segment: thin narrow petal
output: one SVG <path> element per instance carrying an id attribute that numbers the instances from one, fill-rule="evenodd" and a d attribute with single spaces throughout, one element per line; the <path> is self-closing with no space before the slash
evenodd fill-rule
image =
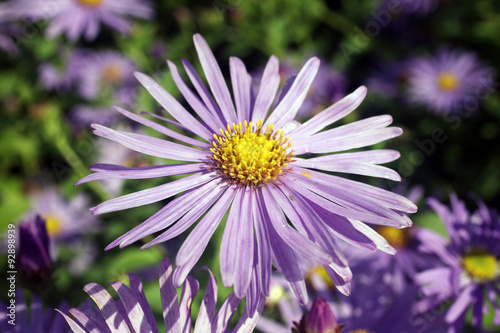
<path id="1" fill-rule="evenodd" d="M 117 106 L 113 106 L 113 108 L 128 118 L 146 126 L 155 130 L 160 133 L 177 140 L 202 148 L 207 148 L 211 146 L 206 143 L 197 140 L 181 134 L 150 120 L 130 112 L 122 108 Z"/>
<path id="2" fill-rule="evenodd" d="M 57 308 L 56 311 L 60 313 L 64 318 L 73 332 L 76 333 L 87 333 L 87 331 L 86 331 L 79 326 L 75 321 L 68 316 L 59 310 Z M 105 333 L 105 332 L 106 331 L 102 332 Z"/>
<path id="3" fill-rule="evenodd" d="M 294 142 L 299 138 L 307 137 L 318 132 L 355 110 L 361 103 L 365 97 L 367 90 L 365 86 L 361 86 L 352 93 L 342 99 L 309 120 L 290 134 L 290 141 Z"/>
<path id="4" fill-rule="evenodd" d="M 231 79 L 237 114 L 237 119 L 241 122 L 248 121 L 250 118 L 251 88 L 251 77 L 248 73 L 244 64 L 239 58 L 235 57 L 230 57 L 230 71 Z"/>
<path id="5" fill-rule="evenodd" d="M 214 174 L 204 174 L 199 173 L 161 185 L 112 199 L 108 200 L 93 208 L 91 208 L 91 211 L 94 215 L 136 207 L 163 200 L 176 194 L 201 185 L 210 181 L 214 178 Z"/>
<path id="6" fill-rule="evenodd" d="M 180 316 L 180 321 L 182 325 L 182 333 L 190 333 L 192 328 L 191 321 L 191 307 L 194 299 L 199 290 L 199 285 L 198 281 L 193 278 L 188 276 L 182 290 L 180 304 L 179 302 Z"/>
<path id="7" fill-rule="evenodd" d="M 101 125 L 93 124 L 94 132 L 95 135 L 101 136 L 119 143 L 128 148 L 148 155 L 170 159 L 195 162 L 205 161 L 208 155 L 207 151 L 195 149 L 168 141 L 140 135 L 113 130 Z"/>
<path id="8" fill-rule="evenodd" d="M 110 329 L 120 333 L 128 333 L 130 332 L 125 321 L 118 311 L 118 309 L 115 302 L 109 294 L 104 288 L 99 285 L 95 283 L 90 283 L 84 286 L 84 290 L 93 300 L 98 306 L 101 311 L 104 318 L 107 324 Z"/>
<path id="9" fill-rule="evenodd" d="M 168 65 L 174 81 L 181 92 L 185 99 L 189 104 L 196 112 L 200 117 L 210 128 L 214 133 L 218 132 L 219 128 L 225 127 L 225 124 L 223 124 L 214 112 L 209 110 L 203 103 L 187 86 L 183 80 L 175 64 L 171 61 L 167 60 Z"/>
<path id="10" fill-rule="evenodd" d="M 153 332 L 154 333 L 158 333 L 158 330 L 154 316 L 152 311 L 145 296 L 142 284 L 139 278 L 136 275 L 128 273 L 130 285 L 130 289 L 140 305 Z"/>
<path id="11" fill-rule="evenodd" d="M 212 273 L 208 268 L 204 267 L 202 268 L 209 273 L 209 278 L 204 297 L 201 303 L 199 312 L 196 321 L 194 332 L 207 332 L 207 330 L 202 330 L 205 328 L 211 328 L 211 323 L 214 318 L 217 300 L 217 292 L 218 288 L 216 279 Z"/>
<path id="12" fill-rule="evenodd" d="M 237 122 L 236 114 L 229 90 L 226 84 L 219 66 L 210 48 L 201 35 L 195 34 L 193 38 L 200 62 L 211 90 L 228 124 L 233 122 Z"/>
<path id="13" fill-rule="evenodd" d="M 238 306 L 240 299 L 233 293 L 231 293 L 221 306 L 219 310 L 216 315 L 212 321 L 212 332 L 224 332 L 224 331 L 235 312 Z M 198 333 L 203 333 L 201 332 L 195 332 Z"/>
<path id="14" fill-rule="evenodd" d="M 177 267 L 174 276 L 174 281 L 176 286 L 182 285 L 188 273 L 196 263 L 201 256 L 205 248 L 227 210 L 235 195 L 235 191 L 231 188 L 225 191 L 207 214 L 199 221 L 197 225 L 189 235 L 179 250 L 176 257 L 176 263 Z"/>
<path id="15" fill-rule="evenodd" d="M 281 128 L 289 122 L 293 120 L 297 112 L 301 106 L 317 73 L 320 62 L 318 58 L 313 57 L 303 67 L 294 81 L 290 89 L 271 114 L 263 126 L 264 128 L 269 124 L 273 124 L 277 128 Z"/>
<path id="16" fill-rule="evenodd" d="M 185 192 L 170 202 L 149 218 L 138 226 L 128 232 L 111 243 L 106 249 L 107 250 L 117 246 L 124 247 L 150 234 L 166 228 L 176 221 L 186 213 L 198 205 L 199 201 L 205 197 L 211 192 L 216 190 L 216 186 L 218 186 L 218 182 L 214 181 L 194 188 Z"/>
<path id="17" fill-rule="evenodd" d="M 277 57 L 271 56 L 264 70 L 261 82 L 259 87 L 259 91 L 257 95 L 251 119 L 254 124 L 261 119 L 265 120 L 265 119 L 278 90 L 280 81 L 279 68 L 279 62 Z"/>
<path id="18" fill-rule="evenodd" d="M 154 98 L 155 100 L 159 102 L 164 109 L 172 115 L 175 119 L 205 140 L 210 141 L 212 136 L 209 130 L 191 115 L 183 106 L 152 78 L 142 73 L 136 72 L 134 74 L 139 81 Z"/>
<path id="19" fill-rule="evenodd" d="M 446 314 L 445 318 L 446 322 L 451 323 L 455 322 L 466 310 L 472 300 L 472 294 L 474 290 L 475 286 L 471 284 L 461 291 L 460 295 L 458 297 L 451 306 Z"/>
<path id="20" fill-rule="evenodd" d="M 163 311 L 163 315 L 166 332 L 180 333 L 182 328 L 180 318 L 180 314 L 178 300 L 177 291 L 173 284 L 172 278 L 173 274 L 173 270 L 169 258 L 164 258 L 160 265 L 160 270 L 161 274 L 159 279 L 161 300 Z"/>
<path id="21" fill-rule="evenodd" d="M 145 179 L 187 174 L 206 170 L 206 165 L 202 163 L 198 163 L 194 164 L 177 164 L 154 166 L 149 166 L 134 168 L 117 165 L 107 164 L 96 164 L 91 166 L 88 170 L 96 172 L 81 179 L 75 183 L 75 186 L 88 182 L 97 180 L 114 179 Z"/>

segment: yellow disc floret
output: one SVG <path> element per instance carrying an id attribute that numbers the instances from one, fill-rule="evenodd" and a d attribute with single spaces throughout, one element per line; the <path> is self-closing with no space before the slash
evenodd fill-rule
<path id="1" fill-rule="evenodd" d="M 498 262 L 497 258 L 493 255 L 482 249 L 477 248 L 468 252 L 462 259 L 462 264 L 465 270 L 471 278 L 480 281 L 484 282 L 493 280 L 499 275 L 500 271 Z"/>
<path id="2" fill-rule="evenodd" d="M 383 237 L 387 240 L 390 245 L 397 249 L 405 248 L 410 241 L 409 229 L 398 229 L 386 226 L 377 226 L 376 231 Z"/>
<path id="3" fill-rule="evenodd" d="M 320 277 L 327 285 L 330 289 L 334 289 L 335 285 L 322 265 L 315 265 L 308 270 L 306 271 L 305 278 L 306 283 L 312 286 L 312 279 L 313 275 L 316 275 Z"/>
<path id="4" fill-rule="evenodd" d="M 47 216 L 44 216 L 46 223 L 46 227 L 48 235 L 52 237 L 56 236 L 61 232 L 62 226 L 59 217 L 52 214 L 48 214 Z"/>
<path id="5" fill-rule="evenodd" d="M 77 0 L 80 4 L 91 7 L 96 7 L 100 5 L 102 1 L 103 0 Z"/>
<path id="6" fill-rule="evenodd" d="M 288 150 L 293 144 L 288 142 L 288 138 L 284 138 L 281 130 L 273 131 L 273 125 L 268 125 L 265 132 L 262 131 L 262 120 L 257 121 L 255 128 L 252 124 L 245 121 L 243 127 L 241 122 L 237 124 L 227 125 L 227 130 L 220 129 L 220 135 L 214 134 L 214 140 L 210 149 L 213 154 L 211 159 L 212 169 L 216 171 L 230 183 L 235 183 L 241 186 L 246 185 L 257 187 L 269 182 L 275 183 L 278 176 L 283 173 L 289 171 L 288 164 L 293 160 L 293 152 Z"/>
<path id="7" fill-rule="evenodd" d="M 438 75 L 437 80 L 438 87 L 442 90 L 448 92 L 452 92 L 456 90 L 457 90 L 458 86 L 459 86 L 460 82 L 459 78 L 454 73 L 448 72 L 443 72 Z"/>

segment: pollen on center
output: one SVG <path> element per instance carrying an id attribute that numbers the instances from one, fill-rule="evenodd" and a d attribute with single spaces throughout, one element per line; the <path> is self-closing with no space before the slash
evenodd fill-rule
<path id="1" fill-rule="evenodd" d="M 212 168 L 230 183 L 235 183 L 241 186 L 247 186 L 257 187 L 269 182 L 274 183 L 279 175 L 289 171 L 288 165 L 293 159 L 293 151 L 289 148 L 293 145 L 283 135 L 283 130 L 273 131 L 273 125 L 268 125 L 265 131 L 262 131 L 262 120 L 258 120 L 255 126 L 250 122 L 228 125 L 226 130 L 220 129 L 220 135 L 214 134 L 214 140 L 211 149 L 212 155 L 211 160 Z"/>
<path id="2" fill-rule="evenodd" d="M 443 72 L 438 75 L 437 82 L 439 88 L 444 91 L 448 92 L 452 92 L 457 90 L 460 83 L 460 81 L 456 74 L 449 72 Z"/>

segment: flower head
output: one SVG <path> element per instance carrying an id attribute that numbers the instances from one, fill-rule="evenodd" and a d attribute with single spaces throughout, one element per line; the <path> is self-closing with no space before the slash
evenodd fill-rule
<path id="1" fill-rule="evenodd" d="M 500 280 L 500 224 L 498 212 L 487 207 L 482 201 L 478 200 L 479 209 L 472 213 L 467 210 L 465 204 L 453 194 L 451 198 L 451 208 L 447 207 L 435 199 L 428 199 L 429 205 L 438 213 L 445 225 L 450 241 L 446 240 L 440 236 L 436 235 L 422 239 L 424 248 L 435 253 L 442 261 L 440 266 L 424 271 L 416 276 L 416 280 L 421 286 L 424 297 L 416 307 L 421 311 L 426 311 L 442 304 L 451 298 L 453 302 L 446 315 L 446 321 L 452 325 L 453 332 L 460 332 L 463 325 L 467 308 L 472 305 L 473 324 L 479 331 L 481 328 L 485 304 L 484 295 L 487 294 L 495 312 L 494 321 L 496 325 L 500 324 L 500 309 L 496 300 L 500 294 L 498 287 Z"/>
<path id="2" fill-rule="evenodd" d="M 88 231 L 96 228 L 98 221 L 95 217 L 87 213 L 85 208 L 88 204 L 88 199 L 83 195 L 78 195 L 68 201 L 61 195 L 57 189 L 53 188 L 46 188 L 46 189 L 36 192 L 31 196 L 32 205 L 30 214 L 39 214 L 46 222 L 47 234 L 57 243 L 62 240 L 66 240 L 70 239 L 74 236 L 82 233 L 82 230 Z"/>
<path id="3" fill-rule="evenodd" d="M 174 283 L 179 287 L 199 259 L 226 212 L 229 211 L 221 243 L 220 260 L 222 280 L 226 287 L 234 286 L 237 297 L 252 294 L 247 300 L 250 308 L 255 308 L 259 293 L 269 295 L 271 261 L 289 282 L 295 294 L 303 303 L 307 303 L 306 285 L 297 258 L 323 266 L 338 288 L 348 294 L 351 275 L 347 260 L 339 247 L 337 237 L 359 247 L 394 253 L 394 249 L 364 222 L 400 228 L 411 226 L 411 221 L 404 213 L 416 212 L 416 206 L 403 197 L 375 187 L 322 172 L 327 171 L 351 173 L 400 180 L 399 175 L 391 169 L 377 165 L 397 159 L 400 153 L 392 150 L 341 152 L 377 143 L 402 134 L 401 128 L 388 127 L 392 120 L 391 116 L 378 116 L 323 131 L 327 127 L 355 109 L 365 97 L 366 89 L 362 87 L 303 124 L 297 123 L 294 119 L 308 92 L 319 66 L 318 58 L 310 59 L 296 77 L 289 80 L 281 99 L 269 115 L 269 110 L 279 86 L 279 64 L 276 57 L 271 57 L 265 69 L 257 96 L 252 96 L 251 79 L 242 61 L 233 57 L 229 60 L 235 105 L 216 61 L 206 41 L 199 35 L 194 35 L 194 42 L 213 97 L 190 63 L 184 60 L 183 65 L 197 93 L 188 88 L 172 61 L 168 63 L 173 78 L 185 99 L 195 112 L 196 118 L 149 76 L 137 72 L 137 79 L 176 121 L 156 116 L 196 135 L 197 140 L 118 107 L 120 113 L 184 144 L 177 143 L 140 134 L 117 131 L 100 125 L 93 125 L 94 133 L 142 153 L 183 162 L 173 164 L 133 168 L 104 164 L 91 166 L 94 173 L 80 180 L 76 184 L 103 179 L 139 179 L 191 174 L 186 177 L 135 193 L 109 200 L 91 209 L 95 215 L 144 205 L 178 195 L 163 208 L 143 223 L 111 243 L 107 248 L 123 247 L 153 233 L 167 229 L 145 247 L 172 239 L 198 222 L 177 253 Z M 311 159 L 309 154 L 326 154 Z"/>
<path id="4" fill-rule="evenodd" d="M 142 18 L 151 18 L 153 13 L 150 2 L 139 0 L 123 0 L 119 1 L 107 0 L 12 0 L 4 4 L 4 11 L 9 12 L 18 17 L 24 17 L 36 20 L 52 19 L 46 31 L 47 36 L 52 38 L 65 33 L 70 41 L 75 41 L 82 36 L 88 41 L 95 40 L 99 32 L 101 23 L 110 27 L 122 33 L 127 33 L 130 29 L 130 24 L 126 17 L 130 16 Z"/>
<path id="5" fill-rule="evenodd" d="M 330 307 L 323 298 L 317 298 L 314 302 L 309 312 L 305 314 L 300 321 L 292 331 L 299 333 L 339 333 L 340 329 L 335 316 Z"/>
<path id="6" fill-rule="evenodd" d="M 73 332 L 86 332 L 82 329 L 89 330 L 99 328 L 99 332 L 106 332 L 117 328 L 124 332 L 130 329 L 137 333 L 159 332 L 153 313 L 146 299 L 140 279 L 135 274 L 129 274 L 130 287 L 120 282 L 114 282 L 110 284 L 120 297 L 115 301 L 103 287 L 95 283 L 90 283 L 83 287 L 85 291 L 99 307 L 100 311 L 90 311 L 86 309 L 69 309 L 73 319 L 60 310 Z M 179 301 L 176 288 L 173 283 L 173 269 L 168 259 L 163 259 L 160 268 L 160 291 L 165 327 L 165 332 L 177 332 L 188 333 L 192 331 L 191 318 L 191 308 L 192 302 L 199 289 L 198 281 L 190 277 L 186 281 Z M 217 298 L 217 282 L 210 270 L 206 269 L 209 274 L 209 280 L 194 327 L 194 333 L 209 332 L 222 333 L 227 331 L 229 322 L 234 314 L 240 301 L 233 293 L 224 302 L 215 314 Z M 234 332 L 251 332 L 261 312 L 250 313 L 246 311 L 236 325 Z"/>
<path id="7" fill-rule="evenodd" d="M 442 49 L 435 56 L 419 58 L 413 61 L 409 70 L 409 76 L 408 80 L 409 86 L 409 97 L 410 101 L 426 106 L 429 110 L 439 113 L 447 113 L 455 111 L 468 101 L 469 98 L 477 98 L 482 97 L 486 90 L 491 89 L 492 81 L 491 70 L 481 64 L 474 53 L 468 52 L 453 51 Z"/>

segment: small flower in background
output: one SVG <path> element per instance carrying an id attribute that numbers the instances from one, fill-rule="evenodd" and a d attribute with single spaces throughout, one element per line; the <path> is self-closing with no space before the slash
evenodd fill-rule
<path id="1" fill-rule="evenodd" d="M 247 308 L 255 310 L 260 293 L 268 296 L 272 257 L 275 266 L 289 282 L 296 297 L 303 303 L 307 303 L 306 285 L 297 257 L 323 266 L 340 291 L 348 293 L 351 274 L 347 261 L 338 244 L 337 237 L 361 248 L 394 253 L 394 249 L 364 222 L 400 228 L 411 226 L 411 221 L 404 213 L 414 213 L 418 208 L 404 197 L 369 185 L 320 172 L 330 171 L 373 176 L 399 181 L 400 177 L 394 170 L 377 165 L 398 159 L 399 153 L 392 150 L 359 151 L 322 156 L 308 159 L 309 153 L 320 154 L 338 152 L 364 147 L 398 136 L 402 133 L 401 128 L 389 127 L 392 117 L 386 115 L 373 117 L 321 132 L 324 128 L 353 111 L 365 97 L 366 88 L 360 88 L 302 125 L 292 122 L 307 95 L 319 66 L 318 58 L 310 59 L 289 86 L 281 100 L 268 117 L 268 112 L 279 86 L 278 58 L 271 57 L 264 71 L 261 86 L 254 100 L 251 95 L 251 79 L 240 59 L 232 57 L 230 61 L 236 108 L 215 58 L 205 40 L 199 35 L 194 35 L 194 42 L 214 100 L 192 66 L 186 61 L 182 62 L 199 96 L 198 98 L 185 83 L 174 64 L 168 62 L 174 81 L 201 121 L 194 117 L 152 78 L 138 72 L 136 76 L 150 94 L 177 120 L 173 121 L 157 116 L 197 135 L 202 141 L 191 138 L 118 107 L 117 111 L 129 118 L 168 136 L 197 148 L 139 134 L 116 131 L 100 125 L 93 125 L 95 134 L 120 143 L 136 151 L 150 155 L 189 163 L 129 168 L 117 165 L 92 166 L 94 173 L 80 180 L 76 184 L 105 179 L 143 179 L 195 173 L 190 176 L 155 187 L 109 200 L 91 209 L 93 215 L 141 206 L 179 195 L 147 220 L 110 244 L 107 249 L 126 246 L 146 236 L 167 228 L 162 235 L 146 244 L 144 248 L 169 240 L 182 233 L 199 220 L 177 253 L 174 283 L 179 287 L 201 256 L 210 239 L 227 211 L 229 212 L 221 244 L 220 258 L 222 281 L 226 287 L 234 286 L 237 297 L 247 296 Z M 290 219 L 294 229 L 285 220 Z"/>
<path id="2" fill-rule="evenodd" d="M 88 41 L 92 41 L 96 39 L 99 33 L 101 23 L 123 34 L 130 32 L 130 24 L 127 18 L 129 16 L 147 19 L 151 18 L 153 14 L 152 6 L 150 2 L 141 0 L 123 0 L 119 1 L 107 0 L 12 0 L 1 5 L 1 11 L 19 18 L 26 18 L 36 21 L 50 19 L 50 23 L 46 30 L 46 34 L 50 39 L 66 33 L 68 39 L 74 42 L 82 36 Z"/>
<path id="3" fill-rule="evenodd" d="M 80 50 L 72 61 L 71 65 L 78 92 L 82 98 L 91 101 L 95 101 L 101 96 L 113 96 L 113 100 L 117 100 L 121 103 L 127 105 L 131 103 L 135 100 L 135 89 L 137 82 L 133 75 L 136 67 L 133 61 L 119 53 L 112 51 L 102 51 L 94 52 L 87 50 Z"/>
<path id="4" fill-rule="evenodd" d="M 58 315 L 53 308 L 44 308 L 40 299 L 35 295 L 31 295 L 31 302 L 27 303 L 21 288 L 17 288 L 15 298 L 15 310 L 12 312 L 9 308 L 10 305 L 0 301 L 0 332 L 4 333 L 31 332 L 48 332 L 61 333 L 72 332 L 66 326 L 66 324 L 62 316 Z M 60 310 L 66 312 L 68 307 L 66 303 L 59 305 Z M 8 322 L 14 318 L 15 325 Z M 14 312 L 14 316 L 8 316 Z"/>
<path id="5" fill-rule="evenodd" d="M 494 310 L 494 325 L 500 325 L 500 308 L 498 303 L 500 276 L 500 223 L 497 211 L 489 208 L 481 201 L 477 200 L 479 209 L 471 214 L 467 209 L 465 203 L 452 194 L 450 209 L 432 197 L 427 203 L 438 213 L 448 231 L 449 241 L 436 234 L 432 237 L 427 237 L 422 239 L 425 249 L 434 253 L 442 260 L 442 264 L 418 274 L 415 279 L 421 287 L 423 298 L 416 306 L 417 311 L 426 312 L 441 305 L 452 298 L 453 303 L 446 313 L 445 319 L 451 326 L 450 332 L 461 332 L 468 308 L 472 306 L 472 323 L 476 330 L 481 331 L 484 313 L 488 310 L 486 296 Z"/>
<path id="6" fill-rule="evenodd" d="M 97 328 L 99 332 L 113 331 L 117 329 L 124 332 L 130 330 L 141 333 L 151 332 L 155 333 L 159 332 L 155 319 L 143 291 L 142 283 L 136 275 L 129 274 L 130 288 L 120 282 L 109 283 L 117 293 L 120 300 L 114 301 L 109 293 L 102 287 L 95 283 L 88 284 L 84 287 L 85 291 L 99 307 L 100 312 L 92 312 L 85 309 L 79 309 L 75 308 L 68 310 L 72 317 L 66 315 L 64 310 L 58 311 L 63 315 L 73 332 L 77 333 L 89 331 Z M 198 281 L 188 276 L 179 301 L 176 288 L 173 282 L 173 268 L 166 257 L 160 265 L 160 290 L 165 326 L 165 332 L 179 332 L 188 333 L 192 331 L 191 316 L 191 308 L 192 302 L 199 289 Z M 216 314 L 217 292 L 217 282 L 210 270 L 206 269 L 209 274 L 209 279 L 197 318 L 194 324 L 194 333 L 209 332 L 219 333 L 228 332 L 228 325 L 240 302 L 234 293 L 227 298 Z M 246 310 L 239 320 L 234 330 L 239 333 L 252 332 L 261 312 L 250 313 Z M 262 298 L 260 302 L 262 307 L 264 302 Z"/>
<path id="7" fill-rule="evenodd" d="M 78 194 L 69 201 L 66 200 L 56 188 L 46 188 L 42 190 L 34 192 L 31 196 L 31 214 L 39 214 L 46 222 L 47 231 L 49 236 L 56 246 L 60 242 L 66 242 L 82 234 L 96 231 L 98 227 L 99 221 L 86 210 L 89 203 L 88 198 L 82 194 Z"/>
<path id="8" fill-rule="evenodd" d="M 19 52 L 19 48 L 16 42 L 22 38 L 23 31 L 21 27 L 15 23 L 11 22 L 11 19 L 4 17 L 0 13 L 0 50 L 2 50 L 8 54 L 12 57 L 17 56 Z"/>
<path id="9" fill-rule="evenodd" d="M 19 223 L 18 256 L 18 268 L 23 277 L 33 283 L 45 281 L 51 276 L 53 269 L 53 264 L 50 252 L 50 239 L 47 232 L 46 223 L 40 216 L 37 215 L 31 220 Z"/>
<path id="10" fill-rule="evenodd" d="M 305 314 L 304 314 L 299 323 L 295 323 L 296 327 L 292 328 L 292 332 L 301 333 L 339 333 L 342 327 L 338 325 L 336 318 L 329 305 L 321 298 L 317 298 L 314 302 L 310 310 Z"/>
<path id="11" fill-rule="evenodd" d="M 97 122 L 104 124 L 109 125 L 117 121 L 120 117 L 113 110 L 107 107 L 90 106 L 85 104 L 80 104 L 73 107 L 69 113 L 68 118 L 71 124 L 73 131 L 77 133 L 88 127 L 88 125 Z"/>
<path id="12" fill-rule="evenodd" d="M 475 54 L 471 52 L 454 51 L 445 49 L 441 49 L 435 56 L 418 58 L 413 60 L 409 69 L 408 78 L 408 99 L 412 102 L 425 106 L 431 111 L 437 113 L 448 113 L 456 111 L 463 107 L 469 98 L 474 98 L 475 105 L 486 92 L 492 88 L 492 72 L 490 68 L 486 67 L 480 62 Z"/>

